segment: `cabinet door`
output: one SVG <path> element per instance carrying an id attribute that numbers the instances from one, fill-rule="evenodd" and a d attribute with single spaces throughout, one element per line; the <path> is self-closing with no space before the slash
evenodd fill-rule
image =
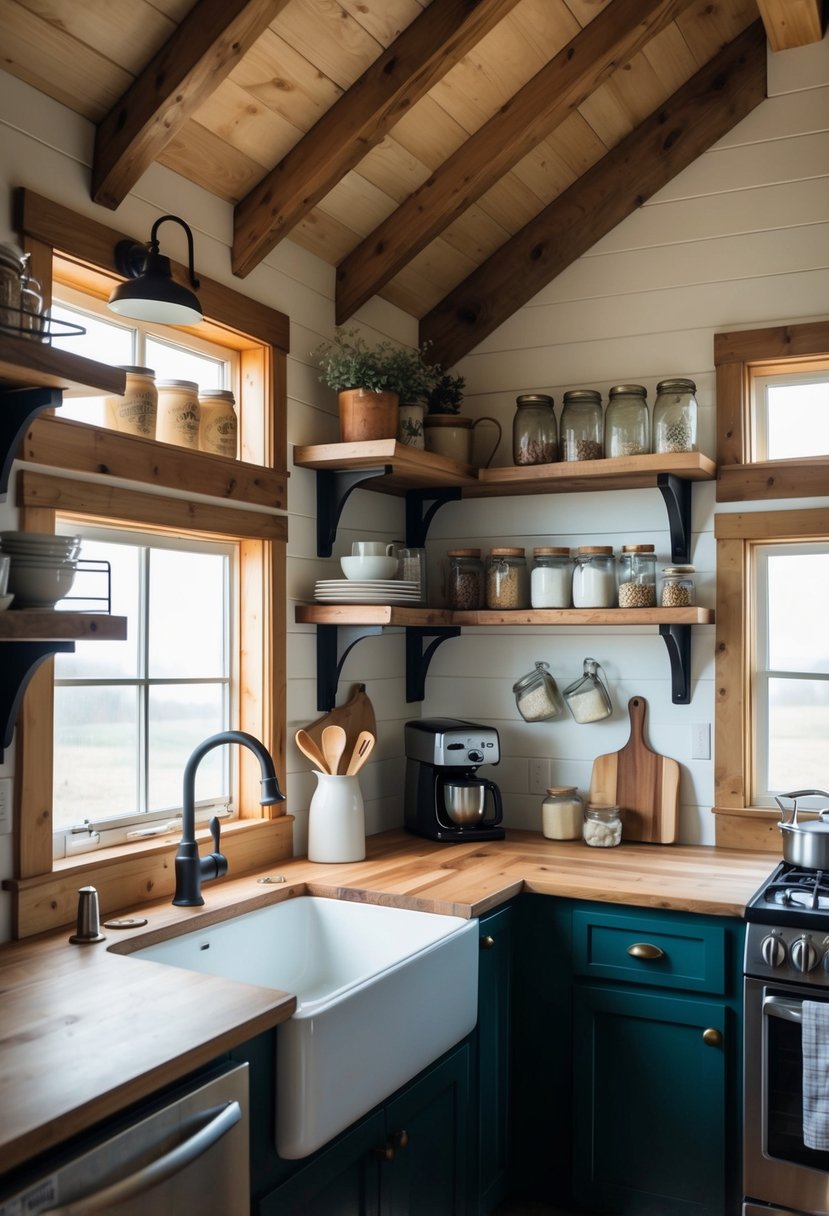
<path id="1" fill-rule="evenodd" d="M 592 1211 L 625 1216 L 723 1216 L 725 1189 L 726 1008 L 718 1003 L 651 993 L 598 988 L 577 985 L 574 995 L 574 1108 L 575 1121 L 574 1192 Z M 718 1031 L 723 1041 L 710 1047 L 702 1037 L 707 1028 Z"/>
<path id="2" fill-rule="evenodd" d="M 381 1216 L 464 1216 L 467 1192 L 468 1158 L 468 1107 L 470 1095 L 470 1046 L 464 1044 L 391 1101 L 386 1108 L 386 1142 L 394 1151 L 393 1159 L 380 1164 Z M 434 1016 L 440 1018 L 439 1005 Z"/>
<path id="3" fill-rule="evenodd" d="M 477 1040 L 477 1171 L 478 1211 L 481 1215 L 490 1212 L 504 1196 L 508 1187 L 511 1086 L 512 907 L 506 907 L 480 920 L 479 992 Z"/>
<path id="4" fill-rule="evenodd" d="M 359 1123 L 335 1141 L 331 1146 L 320 1151 L 313 1159 L 263 1199 L 258 1209 L 258 1216 L 379 1216 L 379 1182 L 380 1176 L 378 1154 L 385 1144 L 385 1125 L 382 1112 L 376 1112 Z"/>

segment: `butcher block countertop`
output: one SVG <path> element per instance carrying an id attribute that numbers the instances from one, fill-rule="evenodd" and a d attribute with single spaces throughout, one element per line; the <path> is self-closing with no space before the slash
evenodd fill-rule
<path id="1" fill-rule="evenodd" d="M 118 917 L 147 917 L 147 925 L 128 929 L 105 929 L 105 943 L 73 946 L 64 930 L 0 947 L 0 1160 L 5 1171 L 190 1073 L 233 1047 L 289 1018 L 296 1005 L 292 995 L 130 958 L 127 952 L 189 928 L 208 924 L 276 900 L 307 893 L 384 903 L 466 917 L 479 916 L 523 891 L 564 897 L 740 917 L 748 900 L 777 862 L 775 855 L 698 847 L 625 844 L 613 849 L 591 849 L 578 842 L 552 842 L 535 833 L 510 832 L 507 841 L 444 845 L 397 831 L 369 838 L 367 860 L 346 865 L 325 865 L 298 858 L 264 871 L 205 885 L 203 909 L 174 908 L 168 901 L 123 910 Z"/>

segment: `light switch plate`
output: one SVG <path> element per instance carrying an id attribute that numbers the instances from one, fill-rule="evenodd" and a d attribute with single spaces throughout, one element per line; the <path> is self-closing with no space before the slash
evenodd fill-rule
<path id="1" fill-rule="evenodd" d="M 551 783 L 551 761 L 546 758 L 530 758 L 529 763 L 529 793 L 544 794 Z"/>
<path id="2" fill-rule="evenodd" d="M 11 778 L 2 778 L 0 781 L 0 835 L 5 835 L 11 833 L 12 829 L 12 802 L 13 784 Z"/>
<path id="3" fill-rule="evenodd" d="M 706 760 L 711 758 L 711 745 L 710 732 L 711 728 L 709 723 L 698 723 L 691 726 L 692 735 L 691 758 L 696 759 Z"/>

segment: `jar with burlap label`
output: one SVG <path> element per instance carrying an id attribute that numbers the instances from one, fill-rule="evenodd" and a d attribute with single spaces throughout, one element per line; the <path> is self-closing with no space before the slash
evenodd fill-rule
<path id="1" fill-rule="evenodd" d="M 122 433 L 155 440 L 156 434 L 158 396 L 155 380 L 155 374 L 152 369 L 136 366 L 122 366 L 126 376 L 125 390 L 123 396 L 107 398 L 106 405 L 107 424 Z"/>
<path id="2" fill-rule="evenodd" d="M 158 409 L 156 429 L 156 437 L 158 441 L 198 450 L 199 441 L 200 412 L 197 383 L 185 380 L 164 380 L 158 382 Z"/>
<path id="3" fill-rule="evenodd" d="M 238 424 L 235 409 L 235 400 L 232 391 L 219 389 L 204 389 L 199 394 L 200 419 L 199 428 L 199 447 L 201 451 L 208 452 L 234 460 L 237 455 L 237 440 Z"/>

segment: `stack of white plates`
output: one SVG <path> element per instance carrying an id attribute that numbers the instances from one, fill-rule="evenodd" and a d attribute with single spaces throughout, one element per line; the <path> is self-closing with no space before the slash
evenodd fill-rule
<path id="1" fill-rule="evenodd" d="M 10 557 L 8 589 L 14 596 L 16 607 L 51 608 L 70 591 L 75 577 L 80 541 L 78 537 L 64 537 L 50 534 L 14 531 L 2 531 L 0 535 L 0 551 Z"/>
<path id="2" fill-rule="evenodd" d="M 331 579 L 317 581 L 315 585 L 315 601 L 323 603 L 356 604 L 389 604 L 418 606 L 421 596 L 419 582 L 394 579 L 384 580 L 365 580 Z"/>

